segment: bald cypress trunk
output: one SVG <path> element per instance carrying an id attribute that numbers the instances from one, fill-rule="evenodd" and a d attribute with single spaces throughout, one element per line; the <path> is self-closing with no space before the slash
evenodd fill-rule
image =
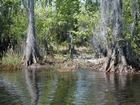
<path id="1" fill-rule="evenodd" d="M 25 53 L 24 58 L 25 61 L 24 62 L 26 66 L 28 66 L 34 63 L 37 63 L 38 62 L 39 54 L 36 43 L 35 27 L 34 14 L 34 0 L 28 0 L 29 8 L 28 13 L 29 11 L 28 15 L 29 19 L 28 28 L 27 38 L 26 43 Z"/>
<path id="2" fill-rule="evenodd" d="M 111 24 L 112 29 L 111 30 L 111 35 L 107 34 L 110 32 L 103 31 L 106 35 L 107 32 L 106 38 L 107 37 L 111 36 L 110 40 L 106 40 L 111 44 L 108 44 L 108 55 L 106 60 L 102 67 L 101 66 L 100 70 L 105 70 L 107 72 L 111 72 L 109 71 L 116 72 L 114 71 L 124 72 L 128 72 L 128 70 L 132 69 L 129 65 L 128 67 L 128 62 L 132 60 L 131 55 L 131 54 L 127 48 L 127 40 L 125 40 L 124 33 L 124 28 L 122 12 L 123 5 L 122 4 L 122 0 L 113 0 L 111 6 L 112 4 L 112 10 L 110 16 L 112 18 L 111 21 L 112 19 L 110 26 Z M 108 2 L 110 0 L 104 0 Z M 109 20 L 108 16 L 107 17 Z M 105 6 L 104 8 L 106 8 Z M 104 17 L 106 17 L 105 15 Z M 103 22 L 104 24 L 104 21 Z"/>

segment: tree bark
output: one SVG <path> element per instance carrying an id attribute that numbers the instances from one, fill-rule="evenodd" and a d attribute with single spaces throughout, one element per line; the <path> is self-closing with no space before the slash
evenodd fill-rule
<path id="1" fill-rule="evenodd" d="M 113 47 L 107 47 L 109 48 L 108 55 L 108 56 L 105 62 L 101 68 L 99 69 L 102 70 L 103 70 L 107 72 L 117 72 L 115 71 L 124 72 L 128 72 L 129 68 L 128 70 L 128 61 L 127 61 L 125 52 L 127 52 L 126 47 L 127 42 L 124 38 L 123 29 L 125 27 L 123 27 L 122 6 L 122 0 L 116 0 L 114 1 L 113 2 L 113 12 L 112 16 L 113 14 L 112 27 L 113 27 L 112 34 L 112 39 L 111 46 Z"/>
<path id="2" fill-rule="evenodd" d="M 34 0 L 28 0 L 29 4 L 29 14 L 28 12 L 29 16 L 29 19 L 28 30 L 26 44 L 25 53 L 24 58 L 25 62 L 24 62 L 26 66 L 28 66 L 34 63 L 37 63 L 40 56 L 39 55 L 39 54 L 36 43 L 35 28 L 34 13 Z"/>

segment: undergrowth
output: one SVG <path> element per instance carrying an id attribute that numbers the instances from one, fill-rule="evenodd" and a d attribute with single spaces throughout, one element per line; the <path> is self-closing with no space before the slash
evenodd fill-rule
<path id="1" fill-rule="evenodd" d="M 15 52 L 11 49 L 10 49 L 6 52 L 5 53 L 1 60 L 0 61 L 3 63 L 1 64 L 10 65 L 18 65 L 22 63 L 22 59 L 21 61 L 22 57 L 20 54 L 19 54 Z"/>

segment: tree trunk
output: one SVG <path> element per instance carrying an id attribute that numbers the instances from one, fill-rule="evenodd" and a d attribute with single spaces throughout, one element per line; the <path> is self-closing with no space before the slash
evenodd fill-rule
<path id="1" fill-rule="evenodd" d="M 37 63 L 39 58 L 39 55 L 36 43 L 35 28 L 34 13 L 34 0 L 28 0 L 29 4 L 29 14 L 28 12 L 29 16 L 29 19 L 28 30 L 26 44 L 25 53 L 24 58 L 25 62 L 24 62 L 26 66 L 28 66 L 32 64 L 33 63 Z"/>
<path id="2" fill-rule="evenodd" d="M 122 0 L 117 0 L 113 1 L 113 17 L 112 22 L 113 20 L 112 25 L 113 28 L 112 33 L 112 39 L 111 46 L 113 47 L 107 47 L 109 48 L 108 55 L 108 56 L 105 62 L 101 68 L 99 69 L 101 70 L 105 70 L 107 72 L 111 72 L 109 71 L 116 72 L 114 71 L 124 72 L 128 72 L 128 63 L 127 61 L 125 51 L 127 54 L 126 46 L 126 42 L 128 42 L 124 39 L 123 28 L 125 27 L 123 27 L 122 6 Z"/>
<path id="3" fill-rule="evenodd" d="M 69 44 L 68 49 L 70 53 L 70 58 L 72 58 L 73 54 L 74 47 L 73 44 L 73 36 L 70 32 L 68 35 L 68 46 Z"/>

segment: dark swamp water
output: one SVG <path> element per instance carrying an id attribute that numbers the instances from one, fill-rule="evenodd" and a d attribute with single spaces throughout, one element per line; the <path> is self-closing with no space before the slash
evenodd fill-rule
<path id="1" fill-rule="evenodd" d="M 79 69 L 77 72 L 57 73 L 59 72 L 44 70 L 27 70 L 12 72 L 1 71 L 0 74 L 0 105 L 140 105 L 140 75 L 128 74 L 112 74 L 108 75 L 103 72 L 97 72 L 90 70 Z"/>

